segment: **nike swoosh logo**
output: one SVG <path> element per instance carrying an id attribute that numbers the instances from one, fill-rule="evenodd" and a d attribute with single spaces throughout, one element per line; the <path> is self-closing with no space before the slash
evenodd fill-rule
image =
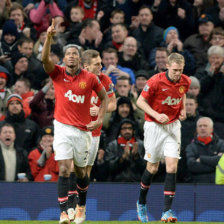
<path id="1" fill-rule="evenodd" d="M 162 91 L 165 91 L 169 89 L 167 89 L 162 89 Z"/>
<path id="2" fill-rule="evenodd" d="M 64 78 L 65 83 L 66 82 L 70 82 L 70 81 Z"/>

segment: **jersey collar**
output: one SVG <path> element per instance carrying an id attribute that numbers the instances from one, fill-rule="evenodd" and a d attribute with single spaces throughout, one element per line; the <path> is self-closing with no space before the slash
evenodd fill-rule
<path id="1" fill-rule="evenodd" d="M 180 78 L 177 82 L 175 82 L 169 78 L 168 73 L 168 71 L 166 71 L 165 75 L 166 73 L 166 77 L 170 82 L 174 83 L 178 83 L 180 81 L 181 77 Z"/>
<path id="2" fill-rule="evenodd" d="M 80 74 L 81 70 L 80 68 L 75 72 L 75 76 L 76 75 Z M 66 75 L 71 76 L 73 76 L 66 70 L 65 69 Z"/>

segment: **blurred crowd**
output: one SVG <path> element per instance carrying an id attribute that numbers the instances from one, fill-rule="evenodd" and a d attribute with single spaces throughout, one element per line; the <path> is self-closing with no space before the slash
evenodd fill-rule
<path id="1" fill-rule="evenodd" d="M 77 44 L 81 50 L 94 49 L 100 52 L 103 65 L 102 72 L 110 77 L 114 85 L 117 101 L 117 109 L 111 113 L 107 113 L 104 119 L 98 154 L 93 169 L 91 180 L 96 181 L 139 182 L 145 168 L 143 138 L 144 112 L 136 106 L 136 100 L 144 87 L 147 80 L 155 74 L 161 72 L 166 72 L 167 59 L 170 53 L 177 52 L 184 56 L 185 60 L 184 74 L 188 75 L 192 81 L 186 100 L 187 119 L 182 122 L 182 134 L 181 157 L 178 167 L 177 182 L 182 183 L 224 183 L 223 177 L 224 169 L 224 31 L 224 0 L 38 0 L 0 0 L 0 7 L 0 180 L 11 181 L 57 181 L 58 175 L 58 165 L 54 158 L 52 144 L 54 137 L 53 123 L 54 115 L 54 88 L 51 80 L 44 71 L 41 61 L 41 54 L 46 35 L 46 31 L 54 17 L 56 33 L 51 49 L 50 56 L 54 63 L 63 66 L 63 46 L 70 44 Z M 162 160 L 158 172 L 154 178 L 154 182 L 163 182 L 165 175 L 165 165 Z"/>

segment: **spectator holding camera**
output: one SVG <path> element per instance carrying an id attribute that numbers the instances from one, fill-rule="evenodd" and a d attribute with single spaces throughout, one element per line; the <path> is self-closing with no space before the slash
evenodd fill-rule
<path id="1" fill-rule="evenodd" d="M 28 156 L 29 164 L 34 181 L 38 182 L 49 181 L 57 181 L 59 173 L 58 162 L 54 160 L 54 156 L 53 147 L 52 149 L 54 136 L 53 126 L 47 126 L 41 130 L 39 144 L 36 149 L 32 150 L 29 154 Z"/>

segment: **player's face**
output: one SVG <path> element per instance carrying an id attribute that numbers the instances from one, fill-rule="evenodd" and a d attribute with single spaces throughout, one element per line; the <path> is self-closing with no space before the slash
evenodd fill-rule
<path id="1" fill-rule="evenodd" d="M 100 75 L 102 67 L 101 59 L 99 55 L 98 57 L 94 58 L 92 58 L 90 63 L 89 65 L 85 65 L 84 63 L 84 66 L 87 70 L 88 71 L 93 73 L 97 75 Z"/>
<path id="2" fill-rule="evenodd" d="M 65 63 L 66 67 L 73 68 L 79 68 L 80 61 L 80 57 L 79 52 L 76 48 L 72 47 L 71 47 L 67 49 L 64 56 L 63 62 Z"/>
<path id="3" fill-rule="evenodd" d="M 15 140 L 15 138 L 16 138 L 14 129 L 11 127 L 4 126 L 1 131 L 0 135 L 0 139 L 6 146 L 10 146 Z"/>
<path id="4" fill-rule="evenodd" d="M 201 118 L 201 120 L 200 118 L 197 124 L 197 134 L 201 137 L 206 137 L 210 136 L 213 132 L 213 127 L 212 127 L 210 122 L 209 120 L 205 118 Z"/>
<path id="5" fill-rule="evenodd" d="M 132 138 L 133 134 L 133 128 L 131 124 L 125 123 L 124 123 L 121 128 L 120 135 L 121 133 L 121 137 L 122 135 L 126 140 L 130 140 Z"/>
<path id="6" fill-rule="evenodd" d="M 172 64 L 167 64 L 168 71 L 168 75 L 170 79 L 174 82 L 176 82 L 180 79 L 184 68 L 184 64 L 178 64 L 175 62 L 170 63 Z"/>
<path id="7" fill-rule="evenodd" d="M 194 99 L 188 99 L 187 97 L 186 102 L 186 112 L 188 116 L 194 116 L 196 114 L 196 110 L 198 105 L 195 101 Z"/>

